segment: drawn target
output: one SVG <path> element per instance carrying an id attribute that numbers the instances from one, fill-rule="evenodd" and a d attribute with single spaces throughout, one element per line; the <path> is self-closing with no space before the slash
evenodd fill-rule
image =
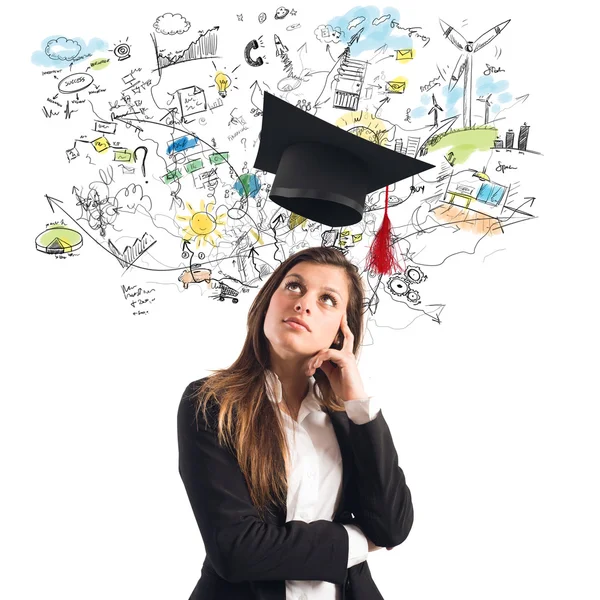
<path id="1" fill-rule="evenodd" d="M 261 67 L 264 63 L 263 58 L 259 56 L 258 58 L 254 59 L 250 56 L 251 51 L 258 49 L 259 45 L 258 40 L 254 39 L 247 44 L 244 50 L 244 57 L 247 63 L 248 64 L 253 67 Z"/>
<path id="2" fill-rule="evenodd" d="M 120 61 L 130 58 L 130 46 L 125 43 L 120 43 L 115 47 L 114 52 L 115 55 L 118 59 Z"/>

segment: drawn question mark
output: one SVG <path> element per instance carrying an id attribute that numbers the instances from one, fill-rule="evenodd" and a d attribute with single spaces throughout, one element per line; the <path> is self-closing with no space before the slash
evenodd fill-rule
<path id="1" fill-rule="evenodd" d="M 134 151 L 134 161 L 138 162 L 137 161 L 138 159 L 137 155 L 139 150 L 143 150 L 144 152 L 144 156 L 142 162 L 142 174 L 145 178 L 146 173 L 145 168 L 145 162 L 148 152 L 148 148 L 144 146 L 139 146 L 141 147 L 137 147 Z"/>
<path id="2" fill-rule="evenodd" d="M 247 142 L 246 138 L 242 138 L 240 141 L 244 146 L 245 149 L 246 147 L 246 140 Z"/>

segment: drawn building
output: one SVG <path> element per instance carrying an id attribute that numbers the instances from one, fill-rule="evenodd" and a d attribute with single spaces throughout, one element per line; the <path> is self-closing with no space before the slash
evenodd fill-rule
<path id="1" fill-rule="evenodd" d="M 511 129 L 509 129 L 506 134 L 506 143 L 505 147 L 508 149 L 513 148 L 514 140 L 514 131 Z"/>
<path id="2" fill-rule="evenodd" d="M 412 137 L 410 136 L 408 137 L 406 154 L 412 158 L 416 158 L 417 153 L 420 141 L 420 137 Z"/>
<path id="3" fill-rule="evenodd" d="M 367 64 L 365 61 L 361 61 L 350 58 L 349 52 L 343 59 L 338 70 L 339 78 L 336 87 L 333 105 L 335 108 L 339 108 L 353 110 L 357 110 L 361 91 L 366 72 Z"/>
<path id="4" fill-rule="evenodd" d="M 397 153 L 398 152 L 402 153 L 403 144 L 403 141 L 400 137 L 400 139 L 396 140 L 394 149 Z"/>
<path id="5" fill-rule="evenodd" d="M 495 215 L 497 211 L 501 209 L 503 200 L 507 197 L 508 187 L 497 183 L 491 180 L 487 174 L 472 170 L 468 170 L 462 174 L 462 179 L 452 178 L 446 192 L 447 203 L 468 209 L 472 203 L 476 204 L 478 210 L 489 215 Z"/>
<path id="6" fill-rule="evenodd" d="M 525 124 L 520 127 L 518 141 L 518 149 L 524 151 L 527 149 L 527 144 L 529 131 L 530 127 Z"/>

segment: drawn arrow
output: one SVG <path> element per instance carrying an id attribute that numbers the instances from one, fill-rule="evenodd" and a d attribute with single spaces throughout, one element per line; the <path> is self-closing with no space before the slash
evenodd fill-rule
<path id="1" fill-rule="evenodd" d="M 389 96 L 387 96 L 381 101 L 379 106 L 375 112 L 374 116 L 377 117 L 377 113 L 383 106 L 385 104 L 391 101 Z"/>
<path id="2" fill-rule="evenodd" d="M 333 56 L 331 51 L 329 43 L 326 46 L 326 51 L 329 55 L 331 59 L 335 62 L 336 62 L 336 60 Z"/>
<path id="3" fill-rule="evenodd" d="M 54 211 L 53 202 L 59 203 L 58 202 L 63 203 L 60 200 L 52 198 L 52 199 L 47 195 L 45 196 L 48 202 L 53 213 L 56 211 Z M 65 211 L 63 210 L 63 212 L 67 212 Z"/>
<path id="4" fill-rule="evenodd" d="M 264 95 L 263 92 L 257 80 L 255 80 L 255 82 L 250 86 L 251 92 L 251 102 L 257 110 L 262 110 L 260 106 L 258 106 L 254 100 L 254 95 L 257 94 L 261 96 L 261 99 Z"/>
<path id="5" fill-rule="evenodd" d="M 284 217 L 280 212 L 272 222 L 271 224 L 273 229 L 275 229 L 281 225 L 286 221 Z"/>

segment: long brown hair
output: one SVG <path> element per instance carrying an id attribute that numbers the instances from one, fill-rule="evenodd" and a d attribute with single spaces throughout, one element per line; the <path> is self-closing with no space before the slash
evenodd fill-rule
<path id="1" fill-rule="evenodd" d="M 321 265 L 330 265 L 344 269 L 349 283 L 349 297 L 347 307 L 347 323 L 354 336 L 353 351 L 356 357 L 362 340 L 364 287 L 357 268 L 338 249 L 327 247 L 311 247 L 296 252 L 279 265 L 259 291 L 248 312 L 247 333 L 240 355 L 229 368 L 216 370 L 204 382 L 197 397 L 196 418 L 201 407 L 206 420 L 206 409 L 209 399 L 214 399 L 219 407 L 218 418 L 218 444 L 229 446 L 236 456 L 247 483 L 252 501 L 262 518 L 271 505 L 286 505 L 287 475 L 289 467 L 289 450 L 279 408 L 268 399 L 266 388 L 266 369 L 270 368 L 269 344 L 264 332 L 264 322 L 271 298 L 288 272 L 298 263 L 306 261 Z M 333 411 L 344 411 L 344 401 L 335 395 L 325 374 L 319 368 L 314 375 L 322 405 Z"/>

